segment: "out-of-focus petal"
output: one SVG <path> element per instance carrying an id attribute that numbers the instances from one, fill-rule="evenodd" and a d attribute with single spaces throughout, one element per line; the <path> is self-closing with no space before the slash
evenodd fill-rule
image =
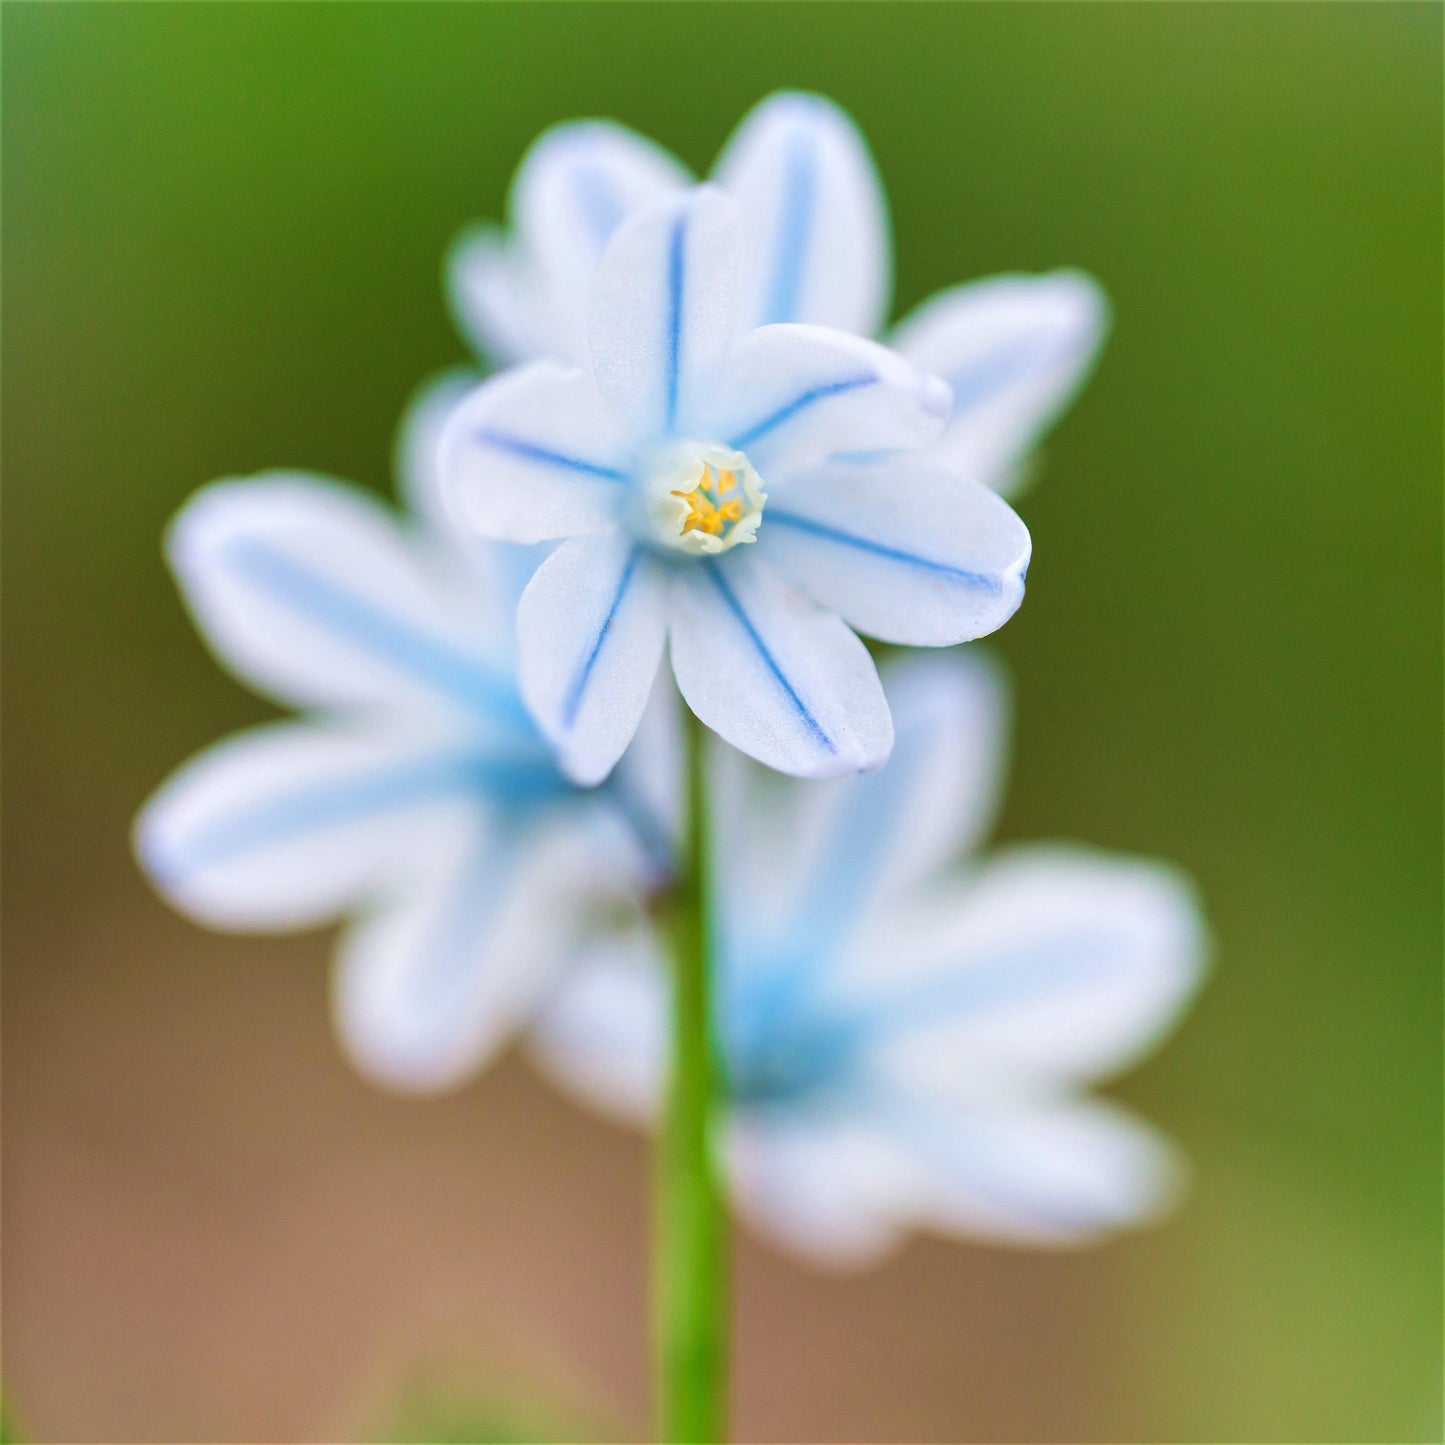
<path id="1" fill-rule="evenodd" d="M 575 362 L 581 358 L 555 344 L 558 317 L 552 317 L 533 273 L 499 227 L 488 222 L 467 226 L 454 240 L 445 258 L 444 279 L 453 317 L 464 340 L 482 357 L 495 366 L 509 366 L 548 355 Z"/>
<path id="2" fill-rule="evenodd" d="M 514 230 L 509 244 L 491 228 L 473 227 L 457 241 L 449 267 L 449 281 L 460 324 L 485 353 L 506 362 L 548 357 L 580 364 L 586 360 L 586 303 L 593 272 L 614 230 L 628 213 L 690 182 L 688 172 L 659 146 L 623 126 L 603 120 L 569 121 L 546 130 L 530 148 L 519 167 L 509 195 L 508 210 Z"/>
<path id="3" fill-rule="evenodd" d="M 667 976 L 654 939 L 646 928 L 641 927 L 595 942 L 576 962 L 541 1015 L 533 1033 L 533 1050 L 540 1064 L 556 1080 L 589 1105 L 630 1122 L 647 1122 L 655 1116 L 667 1075 L 669 1029 Z"/>
<path id="4" fill-rule="evenodd" d="M 1192 889 L 1178 872 L 1164 865 L 1073 847 L 1024 847 L 1002 855 L 973 877 L 900 906 L 855 948 L 857 976 L 838 980 L 849 992 L 882 1060 L 897 1074 L 966 1096 L 987 1080 L 1089 1079 L 1121 1069 L 1149 1051 L 1178 1017 L 1201 980 L 1206 948 L 1205 928 Z"/>
<path id="5" fill-rule="evenodd" d="M 394 468 L 401 500 L 438 530 L 447 530 L 451 524 L 443 493 L 441 443 L 448 422 L 459 404 L 481 384 L 483 377 L 473 368 L 455 367 L 431 377 L 417 388 L 408 402 L 396 435 Z"/>
<path id="6" fill-rule="evenodd" d="M 850 118 L 834 104 L 818 95 L 784 92 L 766 98 L 745 117 L 721 154 L 713 176 L 739 204 L 747 243 L 743 314 L 751 326 L 798 320 L 866 335 L 877 334 L 886 314 L 891 286 L 891 258 L 884 192 L 865 142 Z"/>
<path id="7" fill-rule="evenodd" d="M 769 766 L 801 777 L 824 778 L 871 770 L 884 764 L 892 745 L 892 724 L 875 667 L 863 643 L 837 617 L 825 612 L 747 553 L 735 550 L 724 557 L 676 569 L 669 636 L 672 665 L 681 694 L 697 716 L 724 739 Z"/>
<path id="8" fill-rule="evenodd" d="M 522 595 L 517 614 L 521 690 L 541 730 L 557 750 L 560 765 L 579 785 L 592 786 L 608 775 L 634 735 L 651 693 L 666 637 L 666 583 L 644 547 L 619 528 L 596 536 L 575 538 L 557 548 L 539 568 Z"/>
<path id="9" fill-rule="evenodd" d="M 1176 1201 L 1182 1185 L 1183 1165 L 1168 1142 L 1141 1122 L 1099 1101 L 1066 1100 L 984 1108 L 900 1107 L 891 1121 L 892 1135 L 915 1156 L 925 1175 L 915 1223 L 947 1232 L 1029 1246 L 1078 1246 L 1157 1217 Z"/>
<path id="10" fill-rule="evenodd" d="M 923 880 L 979 843 L 991 825 L 1003 782 L 1007 710 L 1000 671 L 975 649 L 966 653 L 918 654 L 885 663 L 880 671 L 893 718 L 896 741 L 887 766 L 871 776 L 765 789 L 753 778 L 730 777 L 717 810 L 720 856 L 728 858 L 728 891 L 722 902 L 726 933 L 737 938 L 739 980 L 769 967 L 787 969 L 793 989 L 808 986 L 801 975 L 811 964 L 833 974 L 864 919 L 889 908 Z M 878 958 L 879 986 L 887 987 L 888 960 Z"/>
<path id="11" fill-rule="evenodd" d="M 288 929 L 325 921 L 384 886 L 446 866 L 484 806 L 477 762 L 460 744 L 401 742 L 303 722 L 268 725 L 224 740 L 185 764 L 153 797 L 137 819 L 134 847 L 147 873 L 172 903 L 198 921 L 230 929 Z"/>
<path id="12" fill-rule="evenodd" d="M 1036 276 L 1003 275 L 951 289 L 926 301 L 897 327 L 891 340 L 914 364 L 940 375 L 954 388 L 952 423 L 937 447 L 937 455 L 951 467 L 1004 492 L 1019 479 L 1020 465 L 1041 434 L 1075 394 L 1093 364 L 1108 326 L 1108 303 L 1097 283 L 1081 272 L 1063 270 Z"/>
<path id="13" fill-rule="evenodd" d="M 447 502 L 458 521 L 487 537 L 507 542 L 534 543 L 603 530 L 615 521 L 627 487 L 631 457 L 628 443 L 585 372 L 542 362 L 501 375 L 477 388 L 455 408 L 441 440 L 442 473 Z"/>
<path id="14" fill-rule="evenodd" d="M 841 1110 L 835 1114 L 800 1111 L 745 1114 L 735 1120 L 729 1133 L 727 1155 L 737 1208 L 746 1219 L 785 1248 L 827 1269 L 858 1269 L 876 1263 L 900 1243 L 903 1204 L 915 1195 L 917 1173 L 905 1154 L 885 1134 Z"/>
<path id="15" fill-rule="evenodd" d="M 422 887 L 402 894 L 344 938 L 333 981 L 333 1011 L 341 1041 L 358 1068 L 382 1084 L 407 1091 L 424 1092 L 452 1087 L 478 1071 L 529 1013 L 548 987 L 578 933 L 580 912 L 590 894 L 590 865 L 581 835 L 566 825 L 535 824 L 500 830 L 478 829 L 448 868 L 432 870 Z"/>
<path id="16" fill-rule="evenodd" d="M 683 798 L 685 792 L 682 705 L 669 669 L 660 667 L 636 733 L 603 788 L 606 795 L 632 831 L 651 866 L 650 881 L 658 886 L 674 875 L 685 812 Z"/>
<path id="17" fill-rule="evenodd" d="M 822 604 L 864 633 L 889 642 L 918 646 L 945 646 L 975 639 L 1001 627 L 1021 605 L 1032 544 L 1026 527 L 1007 502 L 983 485 L 949 474 L 913 456 L 873 462 L 835 462 L 815 469 L 771 494 L 762 526 L 767 559 Z"/>
<path id="18" fill-rule="evenodd" d="M 794 474 L 839 453 L 870 452 L 921 446 L 940 435 L 950 410 L 948 388 L 877 342 L 810 325 L 777 325 L 750 332 L 733 347 L 705 403 L 702 430 L 747 453 L 772 491 Z"/>
<path id="19" fill-rule="evenodd" d="M 716 187 L 699 187 L 646 208 L 623 223 L 609 246 L 594 280 L 589 317 L 590 350 L 598 386 L 640 438 L 685 434 L 709 394 L 716 367 L 736 336 L 741 245 L 735 208 Z"/>
<path id="20" fill-rule="evenodd" d="M 471 617 L 422 544 L 386 509 L 355 489 L 313 477 L 275 474 L 212 484 L 195 495 L 174 520 L 167 538 L 167 554 L 198 625 L 219 658 L 242 678 L 286 701 L 306 705 L 435 711 L 439 708 L 488 716 L 516 713 L 516 698 L 509 682 L 489 667 L 470 628 Z"/>

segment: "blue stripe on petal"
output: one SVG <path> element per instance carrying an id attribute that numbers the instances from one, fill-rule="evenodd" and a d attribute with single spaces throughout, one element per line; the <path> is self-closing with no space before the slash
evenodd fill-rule
<path id="1" fill-rule="evenodd" d="M 669 242 L 667 283 L 669 308 L 665 384 L 665 430 L 670 432 L 675 428 L 678 400 L 683 318 L 682 313 L 685 283 L 684 247 L 686 234 L 687 218 L 685 213 L 676 219 Z"/>
<path id="2" fill-rule="evenodd" d="M 964 584 L 994 593 L 1001 592 L 1001 578 L 943 563 L 857 535 L 807 517 L 769 507 L 764 514 L 768 525 L 790 527 L 825 540 L 852 547 L 870 554 L 924 569 Z"/>
<path id="3" fill-rule="evenodd" d="M 813 225 L 817 184 L 816 154 L 810 134 L 800 127 L 791 134 L 784 178 L 783 214 L 774 255 L 774 266 L 763 316 L 765 323 L 789 322 L 796 319 L 804 272 L 804 263 Z"/>
<path id="4" fill-rule="evenodd" d="M 566 454 L 492 428 L 482 428 L 473 433 L 474 439 L 480 443 L 530 461 L 606 481 L 623 482 L 627 480 L 626 474 L 620 470 Z"/>
<path id="5" fill-rule="evenodd" d="M 546 803 L 565 792 L 567 786 L 545 758 L 526 760 L 460 750 L 442 753 L 347 778 L 297 789 L 288 795 L 256 803 L 162 848 L 147 849 L 146 865 L 161 882 L 174 885 L 191 873 L 231 861 L 246 853 L 291 842 L 308 833 L 355 823 L 381 813 L 456 797 L 485 796 L 515 807 Z"/>
<path id="6" fill-rule="evenodd" d="M 374 814 L 470 790 L 474 785 L 473 760 L 461 754 L 444 754 L 357 777 L 299 789 L 287 796 L 259 803 L 213 823 L 147 857 L 147 864 L 163 881 L 173 883 L 185 875 L 227 861 L 245 853 L 284 842 L 313 830 L 346 824 Z"/>
<path id="7" fill-rule="evenodd" d="M 641 551 L 635 546 L 629 554 L 607 613 L 582 664 L 573 680 L 564 702 L 561 724 L 569 731 L 576 720 L 585 691 L 605 642 L 612 630 L 618 613 L 634 575 Z"/>
<path id="8" fill-rule="evenodd" d="M 746 450 L 761 438 L 818 401 L 875 384 L 880 380 L 874 373 L 861 373 L 856 375 L 813 386 L 782 405 L 753 425 L 734 437 L 730 444 L 736 450 Z"/>
<path id="9" fill-rule="evenodd" d="M 760 635 L 716 563 L 710 561 L 705 564 L 707 572 L 729 609 L 744 631 L 771 674 L 781 687 L 814 739 L 830 754 L 836 754 L 836 745 L 823 729 L 801 698 Z"/>
<path id="10" fill-rule="evenodd" d="M 224 561 L 252 586 L 401 673 L 426 684 L 443 695 L 490 718 L 513 723 L 526 720 L 515 690 L 480 662 L 379 608 L 373 602 L 322 576 L 268 543 L 251 538 L 234 540 L 225 550 Z"/>

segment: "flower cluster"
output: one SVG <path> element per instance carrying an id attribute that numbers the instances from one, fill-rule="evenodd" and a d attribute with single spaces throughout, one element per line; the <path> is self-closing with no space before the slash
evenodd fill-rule
<path id="1" fill-rule="evenodd" d="M 779 1238 L 826 1261 L 870 1258 L 912 1226 L 1043 1243 L 1080 1242 L 1158 1211 L 1178 1172 L 1158 1138 L 1076 1087 L 1131 1062 L 1175 1019 L 1201 974 L 1203 929 L 1188 886 L 1168 868 L 1072 848 L 1032 848 L 955 868 L 984 838 L 1001 781 L 1005 706 L 997 670 L 970 651 L 876 663 L 862 636 L 905 647 L 949 648 L 1000 628 L 1022 603 L 1031 539 L 1010 503 L 1044 430 L 1082 382 L 1104 334 L 1107 308 L 1095 283 L 1073 271 L 979 281 L 934 296 L 881 341 L 892 286 L 886 202 L 867 149 L 849 119 L 822 98 L 782 93 L 746 116 L 704 185 L 653 143 L 608 122 L 576 122 L 545 133 L 518 170 L 507 229 L 472 227 L 453 250 L 448 275 L 458 322 L 499 374 L 445 376 L 408 413 L 399 450 L 404 516 L 341 484 L 297 473 L 218 482 L 196 494 L 173 523 L 167 554 L 200 629 L 237 676 L 306 716 L 261 727 L 203 752 L 159 791 L 137 823 L 138 855 L 159 889 L 192 917 L 223 928 L 282 929 L 346 916 L 333 987 L 337 1032 L 357 1065 L 384 1084 L 416 1091 L 452 1086 L 521 1029 L 546 1072 L 604 1106 L 649 1118 L 665 1072 L 667 978 L 642 908 L 622 930 L 598 920 L 668 884 L 681 826 L 680 701 L 715 735 L 705 769 L 719 812 L 711 848 L 720 925 L 710 989 L 728 1086 L 728 1165 L 739 1206 Z"/>

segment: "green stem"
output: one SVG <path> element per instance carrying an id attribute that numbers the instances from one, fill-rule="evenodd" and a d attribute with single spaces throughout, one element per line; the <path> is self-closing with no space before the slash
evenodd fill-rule
<path id="1" fill-rule="evenodd" d="M 659 1438 L 671 1445 L 710 1445 L 723 1439 L 726 1426 L 727 1301 L 727 1210 L 718 1174 L 715 1132 L 721 1093 L 720 1070 L 711 1015 L 712 919 L 703 728 L 689 717 L 687 743 L 688 809 L 686 837 L 673 907 L 672 1069 L 658 1159 L 655 1214 L 655 1306 L 654 1337 Z"/>

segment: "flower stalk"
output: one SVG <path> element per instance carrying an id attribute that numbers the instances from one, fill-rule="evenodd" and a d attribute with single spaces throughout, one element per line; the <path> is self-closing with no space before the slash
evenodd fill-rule
<path id="1" fill-rule="evenodd" d="M 721 1115 L 722 1083 L 712 1011 L 713 932 L 708 803 L 703 728 L 691 717 L 687 724 L 686 759 L 688 807 L 680 875 L 673 900 L 672 1060 L 664 1126 L 660 1136 L 655 1195 L 655 1369 L 659 1440 L 701 1445 L 723 1440 L 726 1427 L 728 1221 L 718 1166 L 716 1135 Z"/>

